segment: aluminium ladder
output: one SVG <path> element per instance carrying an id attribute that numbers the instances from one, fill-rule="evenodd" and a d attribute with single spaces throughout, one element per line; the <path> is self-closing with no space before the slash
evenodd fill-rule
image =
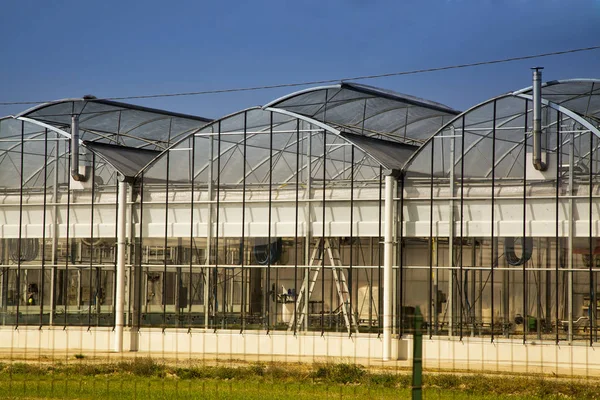
<path id="1" fill-rule="evenodd" d="M 341 267 L 340 255 L 338 249 L 332 246 L 330 238 L 324 238 L 323 251 L 327 253 L 331 263 L 332 276 L 335 283 L 341 309 L 348 332 L 350 333 L 353 325 L 358 334 L 358 325 L 353 311 L 350 305 L 350 295 L 344 271 Z M 292 330 L 295 322 L 299 327 L 303 322 L 308 313 L 308 301 L 312 294 L 320 272 L 324 264 L 324 258 L 322 265 L 314 265 L 320 261 L 321 255 L 320 251 L 321 247 L 321 238 L 317 238 L 315 245 L 306 274 L 295 304 L 295 315 L 300 317 L 290 319 L 288 326 L 288 330 Z"/>

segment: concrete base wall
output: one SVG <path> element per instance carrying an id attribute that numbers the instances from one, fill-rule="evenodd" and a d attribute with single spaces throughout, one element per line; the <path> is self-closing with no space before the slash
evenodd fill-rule
<path id="1" fill-rule="evenodd" d="M 364 365 L 411 366 L 413 341 L 411 336 L 393 341 L 392 358 L 398 361 L 382 362 L 382 341 L 377 335 L 361 334 L 351 336 L 341 333 L 300 333 L 296 336 L 288 332 L 248 331 L 242 334 L 235 330 L 204 331 L 200 330 L 174 329 L 146 328 L 137 333 L 130 330 L 125 331 L 124 351 L 131 355 L 149 355 L 156 358 L 199 359 L 234 359 L 252 361 L 331 361 L 356 362 Z M 600 348 L 583 345 L 556 344 L 552 341 L 540 341 L 522 344 L 521 340 L 496 339 L 493 344 L 489 338 L 465 338 L 461 341 L 454 338 L 423 338 L 423 365 L 427 369 L 545 373 L 586 376 L 600 376 Z M 68 356 L 80 353 L 87 355 L 105 355 L 119 357 L 119 353 L 113 353 L 114 333 L 111 328 L 47 327 L 40 329 L 33 327 L 0 327 L 0 352 L 5 356 L 13 357 L 59 354 Z"/>
<path id="2" fill-rule="evenodd" d="M 593 347 L 584 344 L 570 345 L 563 343 L 558 345 L 553 341 L 538 341 L 524 344 L 518 339 L 512 340 L 502 339 L 491 342 L 490 338 L 465 338 L 461 341 L 453 338 L 439 338 L 430 340 L 423 338 L 423 362 L 424 368 L 433 369 L 479 371 L 496 371 L 522 373 L 536 373 L 589 376 L 600 376 L 600 345 Z M 408 353 L 405 357 L 412 360 L 413 338 L 406 338 Z"/>
<path id="3" fill-rule="evenodd" d="M 382 358 L 382 340 L 375 335 L 364 334 L 349 336 L 343 333 L 324 334 L 314 333 L 303 333 L 295 336 L 290 332 L 247 331 L 241 334 L 236 330 L 205 331 L 201 330 L 173 329 L 166 330 L 149 328 L 137 332 L 127 329 L 125 333 L 124 352 L 136 350 L 140 353 L 147 353 L 157 357 L 198 358 L 229 358 L 255 360 L 268 360 L 275 356 L 278 360 L 287 358 L 292 359 L 334 360 L 350 362 L 354 359 L 371 360 L 376 361 Z M 41 329 L 34 327 L 0 327 L 0 350 L 4 353 L 10 352 L 16 354 L 46 354 L 53 352 L 75 354 L 79 353 L 87 354 L 112 352 L 114 344 L 114 333 L 111 328 L 94 328 L 90 329 L 75 327 L 45 327 Z M 398 347 L 404 345 L 405 341 L 395 341 L 392 348 L 392 353 L 397 359 Z"/>

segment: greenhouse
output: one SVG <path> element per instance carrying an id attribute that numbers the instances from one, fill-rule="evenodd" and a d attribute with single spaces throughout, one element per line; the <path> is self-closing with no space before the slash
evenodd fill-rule
<path id="1" fill-rule="evenodd" d="M 422 312 L 427 340 L 464 340 L 597 344 L 597 296 L 600 248 L 597 170 L 600 141 L 600 80 L 570 80 L 541 83 L 541 72 L 535 69 L 533 87 L 496 97 L 463 112 L 432 101 L 356 83 L 344 83 L 305 90 L 214 120 L 87 97 L 42 104 L 20 114 L 0 119 L 0 150 L 1 324 L 10 329 L 103 333 L 102 346 L 117 351 L 143 349 L 153 343 L 146 335 L 158 332 L 185 341 L 186 351 L 203 352 L 212 334 L 247 340 L 245 334 L 286 341 L 286 352 L 307 353 L 290 341 L 321 337 L 341 348 L 350 339 L 356 355 L 365 339 L 369 344 L 368 355 L 388 359 L 408 357 L 401 342 L 411 339 L 415 313 Z M 229 342 L 228 353 L 239 352 Z"/>

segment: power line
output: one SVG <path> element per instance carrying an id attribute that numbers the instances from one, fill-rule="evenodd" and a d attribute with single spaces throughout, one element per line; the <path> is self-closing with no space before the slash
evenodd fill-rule
<path id="1" fill-rule="evenodd" d="M 192 96 L 224 93 L 243 92 L 282 88 L 335 83 L 349 81 L 365 80 L 388 77 L 408 75 L 441 71 L 466 68 L 512 62 L 582 52 L 596 50 L 600 49 L 600 45 L 589 47 L 522 56 L 454 65 L 397 72 L 369 75 L 358 76 L 346 78 L 308 81 L 291 83 L 223 89 L 200 91 L 156 94 L 131 96 L 111 97 L 104 98 L 100 100 L 125 100 L 173 97 Z M 28 105 L 44 103 L 49 101 L 13 101 L 11 102 L 0 102 L 0 106 L 17 105 Z"/>

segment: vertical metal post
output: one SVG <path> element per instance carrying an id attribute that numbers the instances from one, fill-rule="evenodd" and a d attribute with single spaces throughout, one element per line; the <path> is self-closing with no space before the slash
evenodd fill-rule
<path id="1" fill-rule="evenodd" d="M 325 308 L 325 259 L 326 213 L 326 165 L 327 143 L 327 132 L 323 129 L 323 157 L 322 166 L 323 170 L 322 177 L 323 181 L 322 192 L 322 237 L 320 243 L 321 265 L 321 322 L 321 335 L 323 335 L 325 326 L 324 322 Z"/>
<path id="2" fill-rule="evenodd" d="M 272 219 L 272 193 L 273 189 L 272 185 L 273 155 L 273 111 L 270 112 L 269 137 L 269 181 L 268 210 L 268 228 L 267 265 L 265 289 L 266 297 L 266 310 L 267 334 L 269 334 L 271 326 L 271 297 L 276 295 L 275 291 L 271 292 L 271 267 L 272 259 L 271 261 Z M 277 304 L 274 300 L 275 312 L 276 313 Z"/>
<path id="3" fill-rule="evenodd" d="M 210 312 L 209 299 L 209 293 L 210 291 L 209 282 L 212 246 L 213 226 L 213 195 L 214 165 L 214 137 L 212 134 L 209 139 L 209 155 L 208 182 L 208 189 L 207 226 L 206 249 L 206 255 L 204 272 L 203 276 L 204 280 L 204 294 L 203 298 L 204 308 L 204 326 L 207 330 L 209 326 L 209 316 Z M 214 133 L 214 127 L 211 127 L 211 133 Z"/>
<path id="4" fill-rule="evenodd" d="M 196 140 L 195 135 L 190 136 L 191 146 L 191 153 L 190 168 L 191 172 L 190 191 L 190 237 L 189 260 L 189 270 L 188 293 L 188 332 L 191 331 L 192 325 L 192 313 L 193 291 L 193 267 L 195 250 L 194 231 L 194 202 L 195 162 L 195 158 Z"/>
<path id="5" fill-rule="evenodd" d="M 544 330 L 547 332 L 552 332 L 551 313 L 552 315 L 551 302 L 551 259 L 552 255 L 551 248 L 551 238 L 547 236 L 546 241 L 546 261 L 545 284 L 545 323 Z"/>
<path id="6" fill-rule="evenodd" d="M 568 257 L 567 262 L 568 266 L 567 281 L 567 299 L 568 331 L 568 341 L 571 345 L 573 337 L 573 256 L 574 242 L 573 244 L 574 226 L 573 216 L 574 202 L 573 198 L 574 190 L 574 176 L 573 172 L 574 166 L 574 153 L 575 149 L 574 140 L 574 134 L 571 132 L 569 139 L 569 165 L 568 188 L 568 194 L 569 198 L 568 203 Z"/>
<path id="7" fill-rule="evenodd" d="M 215 242 L 215 260 L 213 272 L 212 286 L 213 292 L 212 298 L 213 312 L 213 326 L 215 333 L 217 329 L 218 301 L 217 297 L 218 293 L 218 276 L 219 254 L 219 244 L 220 222 L 220 191 L 221 159 L 221 121 L 218 122 L 217 143 L 217 179 L 216 202 L 216 219 Z"/>
<path id="8" fill-rule="evenodd" d="M 303 308 L 305 313 L 303 323 L 304 321 L 304 330 L 308 331 L 309 292 L 309 286 L 310 268 L 308 265 L 310 262 L 310 252 L 312 235 L 311 204 L 310 200 L 312 196 L 312 140 L 313 134 L 312 129 L 312 125 L 308 125 L 307 160 L 307 170 L 305 196 L 305 236 L 304 259 L 304 263 L 307 267 L 305 270 L 304 282 L 303 284 L 304 288 L 303 298 L 305 303 Z"/>
<path id="9" fill-rule="evenodd" d="M 524 104 L 526 109 L 525 116 L 524 149 L 523 154 L 523 190 L 522 213 L 523 218 L 522 223 L 522 249 L 525 250 L 526 236 L 527 212 L 526 204 L 527 206 L 527 127 L 527 99 Z M 528 305 L 528 293 L 527 289 L 528 281 L 528 277 L 526 268 L 527 262 L 523 262 L 522 271 L 523 293 L 522 291 L 524 325 L 523 328 L 523 343 L 525 345 L 529 326 Z"/>
<path id="10" fill-rule="evenodd" d="M 125 295 L 125 272 L 126 242 L 126 217 L 127 195 L 127 184 L 123 178 L 119 183 L 118 202 L 117 225 L 117 264 L 116 285 L 115 308 L 115 331 L 114 352 L 123 352 L 123 337 L 124 317 Z"/>
<path id="11" fill-rule="evenodd" d="M 454 336 L 455 324 L 455 317 L 454 312 L 457 307 L 454 290 L 455 283 L 455 279 L 454 246 L 455 229 L 454 212 L 455 177 L 455 170 L 454 166 L 455 154 L 455 130 L 453 126 L 451 129 L 450 148 L 450 167 L 449 176 L 450 196 L 451 196 L 449 204 L 449 222 L 448 226 L 449 230 L 448 247 L 449 269 L 448 294 L 447 305 L 449 325 L 449 336 Z"/>
<path id="12" fill-rule="evenodd" d="M 589 306 L 588 310 L 589 314 L 590 340 L 590 346 L 593 346 L 593 338 L 595 321 L 596 309 L 597 306 L 595 298 L 594 281 L 594 275 L 593 271 L 594 261 L 593 232 L 593 198 L 592 194 L 593 182 L 593 165 L 594 143 L 594 135 L 590 130 L 589 134 L 590 138 L 589 167 L 589 200 L 588 198 L 589 206 L 589 252 Z"/>
<path id="13" fill-rule="evenodd" d="M 49 325 L 52 326 L 54 322 L 54 318 L 56 302 L 57 258 L 58 236 L 58 196 L 59 174 L 59 159 L 60 141 L 61 137 L 59 133 L 56 133 L 56 139 L 54 148 L 55 152 L 54 157 L 54 174 L 53 194 L 52 199 L 53 203 L 52 220 L 52 238 L 51 261 L 52 266 L 51 269 L 51 280 L 50 284 L 51 288 L 50 297 L 50 302 Z"/>
<path id="14" fill-rule="evenodd" d="M 497 102 L 495 99 L 493 105 L 492 149 L 491 188 L 491 219 L 491 261 L 490 265 L 491 287 L 491 322 L 490 326 L 491 332 L 491 341 L 494 342 L 494 268 L 496 261 L 496 247 L 494 234 L 495 220 L 495 179 L 496 149 L 496 124 Z"/>
<path id="15" fill-rule="evenodd" d="M 384 227 L 384 253 L 383 306 L 383 361 L 391 360 L 392 330 L 392 295 L 393 286 L 392 275 L 394 244 L 393 240 L 394 226 L 394 191 L 396 178 L 392 175 L 385 175 L 385 211 L 384 216 L 385 220 Z"/>
<path id="16" fill-rule="evenodd" d="M 133 284 L 134 288 L 133 293 L 133 301 L 132 330 L 131 341 L 132 345 L 131 350 L 138 350 L 138 333 L 141 325 L 142 303 L 142 291 L 143 285 L 147 284 L 147 279 L 143 280 L 143 250 L 144 218 L 143 210 L 144 198 L 144 172 L 142 172 L 141 177 L 138 179 L 137 184 L 139 192 L 139 216 L 138 220 L 139 226 L 137 237 L 135 240 L 135 246 L 134 273 Z"/>
<path id="17" fill-rule="evenodd" d="M 405 177 L 403 173 L 400 179 L 400 189 L 399 216 L 398 220 L 399 228 L 399 236 L 397 242 L 397 250 L 399 265 L 399 288 L 398 295 L 400 299 L 399 304 L 398 318 L 399 320 L 399 333 L 401 337 L 403 333 L 404 317 L 404 246 L 403 242 L 404 232 L 404 195 Z M 379 234 L 381 237 L 381 214 L 379 220 L 380 221 Z M 381 198 L 380 200 L 380 214 L 381 212 Z M 378 312 L 381 316 L 381 307 Z M 380 187 L 380 198 L 381 196 L 381 185 Z M 382 293 L 380 289 L 378 293 Z M 378 287 L 381 288 L 381 283 Z"/>
<path id="18" fill-rule="evenodd" d="M 471 276 L 472 277 L 471 290 L 470 294 L 471 298 L 470 310 L 471 328 L 471 337 L 475 336 L 475 331 L 476 321 L 477 315 L 475 306 L 476 298 L 476 279 L 477 271 L 475 268 L 477 264 L 476 257 L 476 250 L 477 242 L 476 238 L 472 238 L 471 261 L 471 267 L 473 268 Z M 464 157 L 464 151 L 463 154 Z"/>
<path id="19" fill-rule="evenodd" d="M 166 175 L 165 192 L 165 211 L 164 228 L 163 251 L 163 266 L 162 289 L 162 304 L 163 308 L 162 323 L 163 331 L 166 326 L 167 290 L 167 267 L 168 261 L 167 257 L 168 251 L 168 232 L 169 196 L 169 186 L 170 164 L 170 151 L 167 151 L 166 158 L 166 167 L 165 171 Z"/>
<path id="20" fill-rule="evenodd" d="M 460 172 L 461 176 L 460 181 L 461 188 L 460 189 L 460 247 L 459 252 L 460 254 L 459 275 L 458 279 L 460 287 L 459 293 L 461 298 L 459 304 L 459 317 L 460 341 L 463 337 L 463 299 L 467 300 L 468 285 L 465 289 L 463 282 L 464 282 L 463 275 L 463 252 L 464 230 L 464 152 L 464 144 L 465 118 L 463 113 L 461 132 L 461 159 Z M 454 170 L 454 153 L 452 156 L 452 164 Z M 468 271 L 467 276 L 468 278 Z"/>
<path id="21" fill-rule="evenodd" d="M 297 332 L 297 310 L 296 303 L 298 296 L 298 287 L 297 283 L 298 275 L 298 246 L 299 202 L 300 165 L 300 121 L 298 118 L 296 121 L 296 171 L 295 194 L 295 222 L 294 245 L 294 293 L 293 300 L 294 298 L 293 316 L 294 336 Z"/>
<path id="22" fill-rule="evenodd" d="M 118 236 L 119 224 L 118 217 L 119 219 L 120 193 L 120 183 L 119 176 L 120 175 L 116 174 L 116 191 L 115 214 L 115 222 L 114 224 L 115 228 L 114 241 L 115 245 L 114 258 L 113 262 L 114 266 L 113 273 L 114 271 L 113 288 L 113 307 L 112 309 L 113 313 L 112 318 L 113 326 L 116 326 L 116 300 L 117 286 L 118 264 Z"/>
<path id="23" fill-rule="evenodd" d="M 243 141 L 243 167 L 242 171 L 243 175 L 242 200 L 242 222 L 241 220 L 242 227 L 241 234 L 242 232 L 240 251 L 241 277 L 242 283 L 241 287 L 242 291 L 241 296 L 241 324 L 240 333 L 244 332 L 246 321 L 246 278 L 244 266 L 245 266 L 245 254 L 246 250 L 245 225 L 246 201 L 246 191 L 247 157 L 247 110 L 244 114 Z"/>
<path id="24" fill-rule="evenodd" d="M 43 322 L 43 316 L 45 288 L 45 280 L 46 248 L 46 236 L 47 228 L 46 224 L 47 218 L 47 172 L 48 162 L 47 158 L 48 154 L 48 131 L 46 128 L 44 131 L 44 177 L 43 200 L 42 241 L 41 271 L 40 296 L 39 295 L 40 310 L 40 317 L 39 324 L 41 329 Z"/>
<path id="25" fill-rule="evenodd" d="M 321 335 L 324 335 L 325 295 L 325 246 L 326 224 L 326 189 L 327 175 L 326 171 L 327 149 L 327 132 L 323 129 L 323 159 L 322 164 L 323 172 L 322 177 L 323 181 L 322 204 L 322 229 L 321 252 L 321 270 L 322 268 L 321 281 Z M 327 108 L 329 97 L 329 90 L 326 88 L 325 95 L 325 100 L 323 108 L 323 122 L 327 121 Z M 333 272 L 332 274 L 332 281 L 333 279 Z"/>
<path id="26" fill-rule="evenodd" d="M 67 206 L 66 229 L 66 246 L 65 269 L 63 277 L 62 297 L 64 304 L 64 323 L 63 328 L 67 329 L 66 328 L 68 321 L 68 293 L 69 271 L 69 261 L 71 253 L 70 236 L 70 219 L 71 197 L 71 178 L 68 171 L 66 175 L 67 183 Z M 67 171 L 71 169 L 71 158 L 69 158 L 68 163 L 68 169 Z M 71 154 L 73 149 L 70 149 Z"/>
<path id="27" fill-rule="evenodd" d="M 430 172 L 430 188 L 429 207 L 430 211 L 429 228 L 428 254 L 429 256 L 428 291 L 428 300 L 427 316 L 428 320 L 427 329 L 427 334 L 431 340 L 432 335 L 432 318 L 434 307 L 438 306 L 432 304 L 433 296 L 433 282 L 434 278 L 433 261 L 433 242 L 434 240 L 433 235 L 434 193 L 434 170 L 435 148 L 435 140 L 431 140 L 431 149 Z"/>
<path id="28" fill-rule="evenodd" d="M 125 325 L 130 324 L 131 318 L 133 298 L 133 281 L 132 277 L 133 271 L 132 272 L 135 248 L 134 243 L 135 234 L 134 229 L 134 222 L 135 218 L 134 213 L 134 206 L 135 194 L 134 183 L 131 183 L 131 189 L 129 192 L 128 198 L 126 236 L 126 240 L 129 245 L 127 246 L 126 265 L 127 265 L 126 272 L 126 280 L 125 292 L 126 290 L 125 301 L 127 306 L 125 309 Z"/>
<path id="29" fill-rule="evenodd" d="M 562 143 L 561 127 L 562 121 L 562 114 L 557 111 L 557 160 L 556 176 L 555 199 L 555 285 L 556 307 L 555 311 L 556 329 L 556 344 L 560 343 L 559 342 L 560 318 L 559 311 L 559 304 L 560 300 L 559 289 L 559 275 L 560 253 L 560 245 L 561 239 L 559 227 L 560 227 L 559 215 L 560 208 L 559 199 L 561 187 L 561 176 L 560 174 L 562 162 L 562 151 L 561 147 Z"/>
<path id="30" fill-rule="evenodd" d="M 94 215 L 95 193 L 95 176 L 96 174 L 95 153 L 92 153 L 91 186 L 92 184 L 91 193 L 90 218 L 90 250 L 89 273 L 89 282 L 88 289 L 89 287 L 88 300 L 88 331 L 91 327 L 91 319 L 92 297 L 92 278 L 93 274 L 94 252 Z"/>
<path id="31" fill-rule="evenodd" d="M 350 192 L 350 255 L 348 283 L 348 287 L 350 308 L 350 312 L 351 316 L 349 320 L 351 326 L 353 320 L 358 320 L 354 318 L 352 318 L 354 315 L 354 310 L 352 298 L 353 292 L 353 266 L 354 258 L 353 260 L 354 250 L 354 233 L 353 229 L 354 219 L 354 172 L 355 152 L 355 148 L 353 144 L 351 147 L 351 170 L 350 177 L 351 183 Z M 350 327 L 349 332 L 349 336 L 352 336 L 352 327 Z M 358 329 L 358 324 L 356 328 Z"/>
<path id="32" fill-rule="evenodd" d="M 16 321 L 15 328 L 18 328 L 19 324 L 20 306 L 21 300 L 21 261 L 22 263 L 21 251 L 22 235 L 23 231 L 22 227 L 23 215 L 23 186 L 24 150 L 25 143 L 24 138 L 24 121 L 21 121 L 21 134 L 20 157 L 20 167 L 19 171 L 20 185 L 19 208 L 19 227 L 18 232 L 17 255 L 16 294 Z"/>
<path id="33" fill-rule="evenodd" d="M 415 330 L 413 342 L 413 363 L 412 386 L 412 400 L 422 400 L 422 336 L 421 327 L 423 318 L 420 311 L 420 309 L 417 305 L 415 312 L 415 321 L 414 330 Z"/>

